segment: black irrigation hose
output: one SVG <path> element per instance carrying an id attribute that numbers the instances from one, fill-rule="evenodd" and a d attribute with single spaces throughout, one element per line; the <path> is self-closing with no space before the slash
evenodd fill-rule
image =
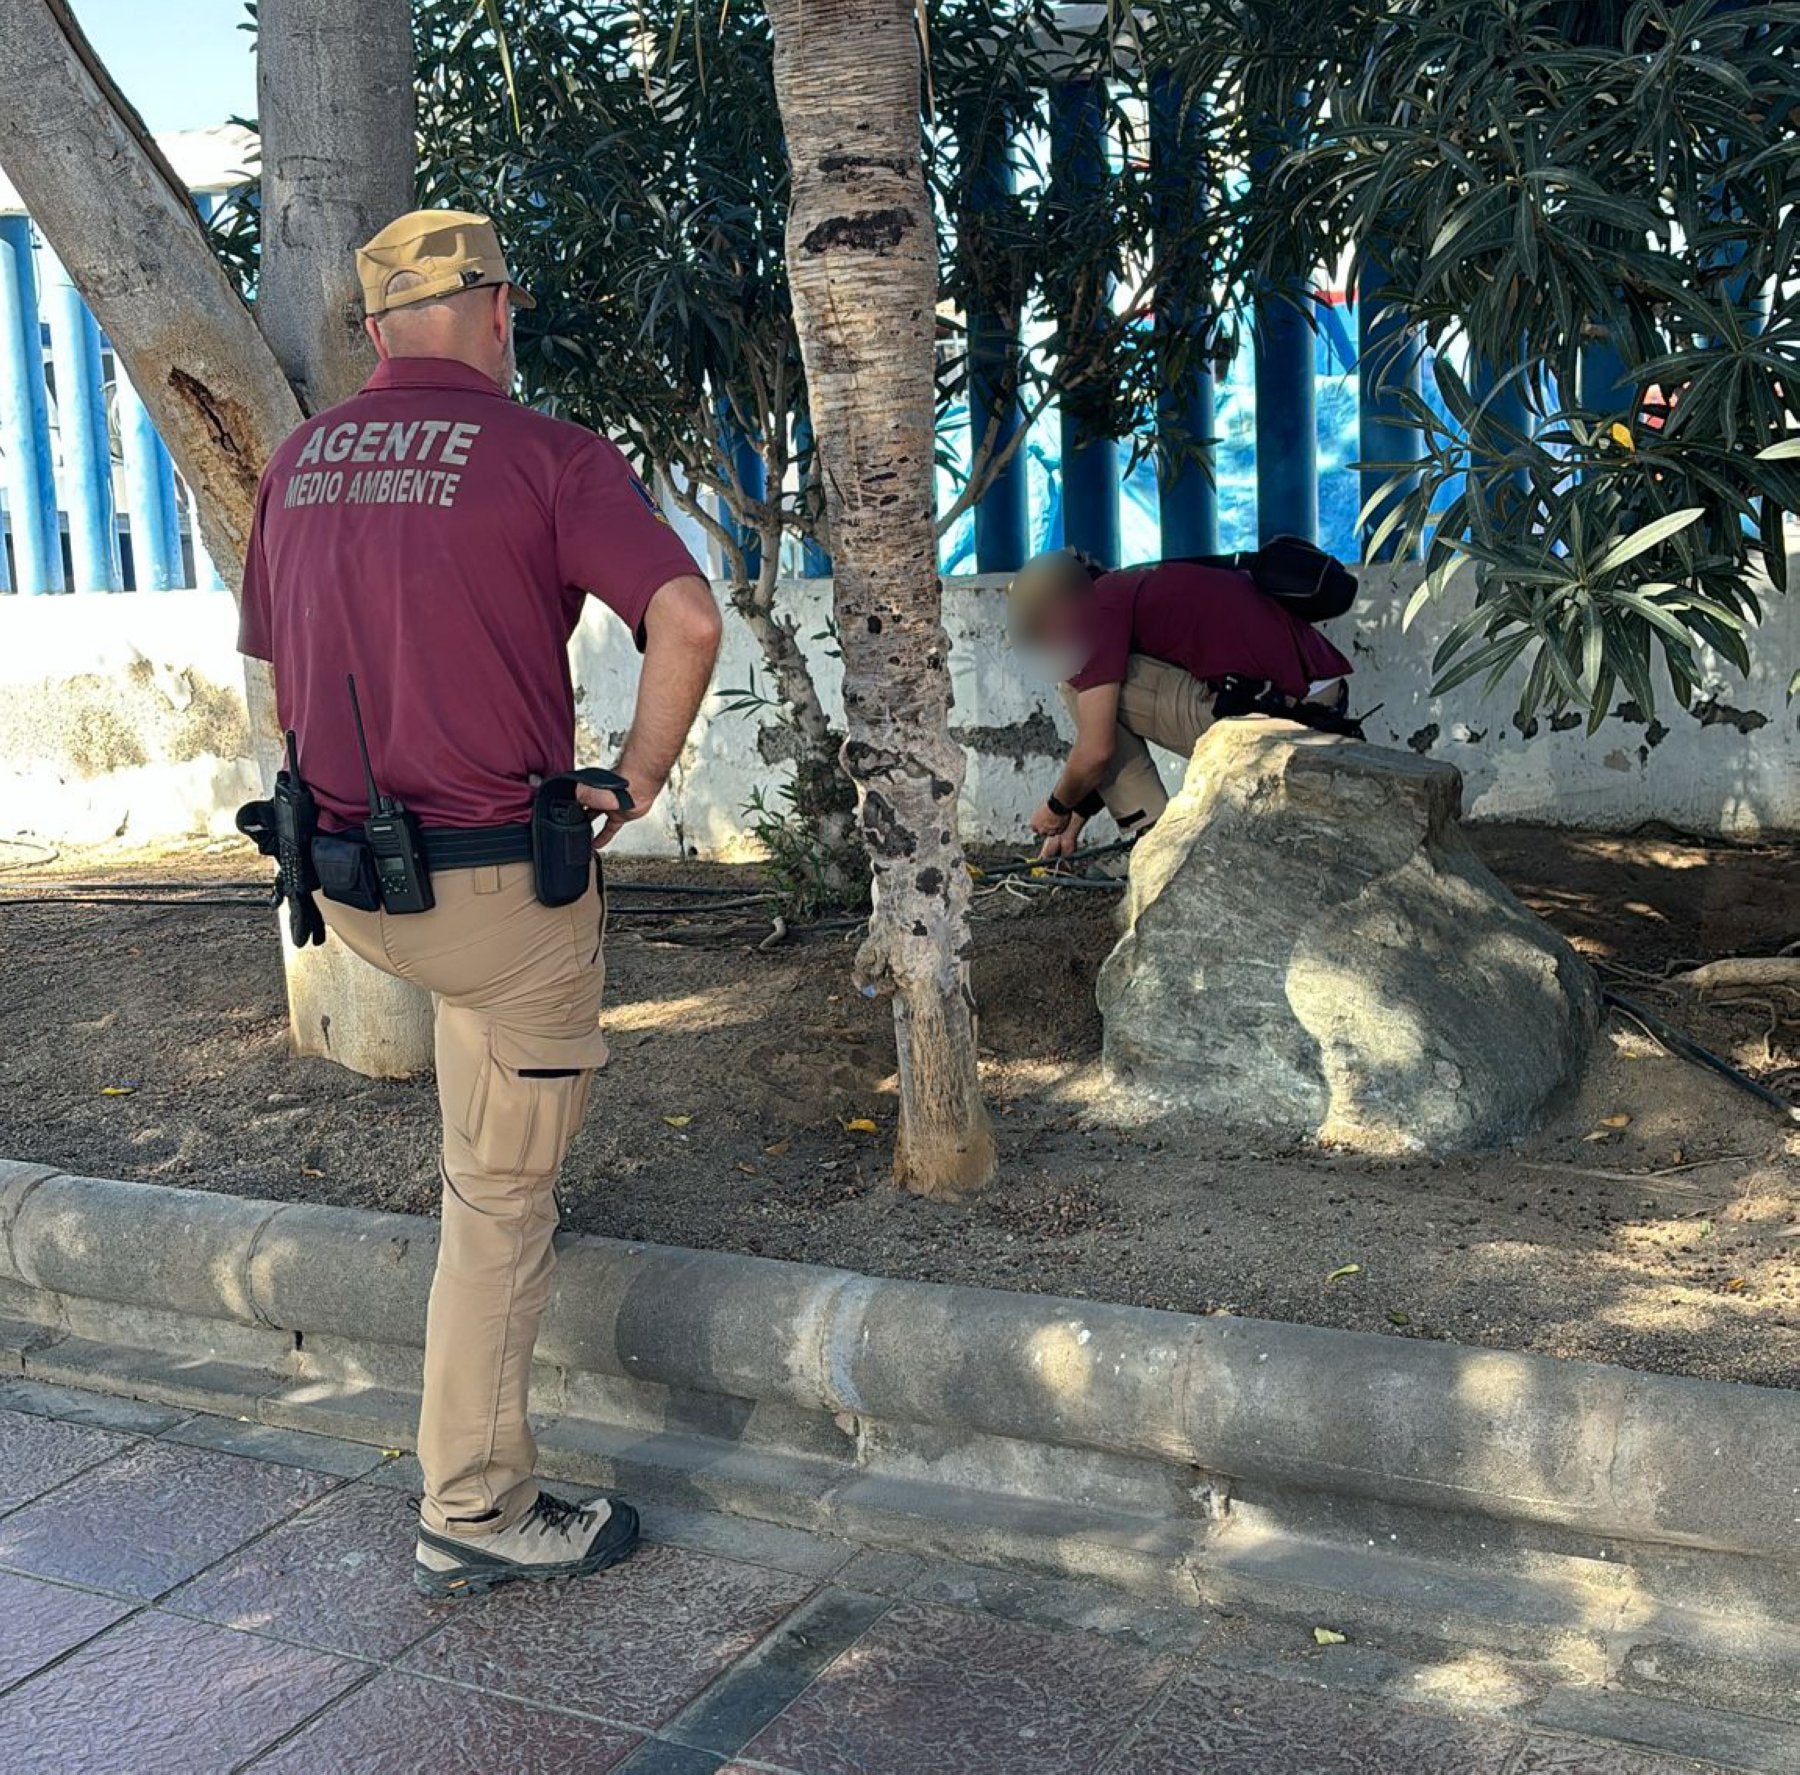
<path id="1" fill-rule="evenodd" d="M 1607 988 L 1603 993 L 1603 1002 L 1636 1020 L 1657 1040 L 1673 1053 L 1711 1070 L 1746 1092 L 1780 1111 L 1791 1120 L 1800 1121 L 1800 1108 L 1699 1043 L 1638 1002 Z"/>
<path id="2" fill-rule="evenodd" d="M 971 865 L 978 872 L 977 881 L 994 881 L 1022 875 L 1029 875 L 1040 869 L 1054 875 L 1058 873 L 1051 864 L 1040 859 L 1025 859 L 988 868 L 978 864 Z M 1107 845 L 1076 852 L 1060 861 L 1065 865 L 1090 863 L 1128 850 L 1134 840 L 1119 840 Z"/>
<path id="3" fill-rule="evenodd" d="M 165 895 L 157 896 L 116 896 L 85 894 L 38 894 L 0 893 L 0 906 L 77 905 L 137 908 L 224 908 L 235 907 L 266 911 L 272 909 L 272 902 L 265 896 L 258 899 Z"/>

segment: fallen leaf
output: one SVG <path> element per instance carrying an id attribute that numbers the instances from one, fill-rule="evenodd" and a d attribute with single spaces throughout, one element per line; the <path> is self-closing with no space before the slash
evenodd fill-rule
<path id="1" fill-rule="evenodd" d="M 763 1150 L 766 1156 L 782 1157 L 787 1155 L 792 1149 L 792 1139 L 783 1139 L 767 1146 Z"/>
<path id="2" fill-rule="evenodd" d="M 1361 1273 L 1361 1267 L 1360 1263 L 1349 1263 L 1338 1267 L 1325 1278 L 1328 1283 L 1349 1277 Z"/>
<path id="3" fill-rule="evenodd" d="M 1632 1119 L 1630 1115 L 1625 1113 L 1617 1113 L 1600 1118 L 1599 1127 L 1616 1130 L 1625 1128 L 1630 1124 Z"/>
<path id="4" fill-rule="evenodd" d="M 847 1131 L 862 1133 L 873 1134 L 878 1132 L 877 1124 L 870 1118 L 856 1118 L 846 1121 L 844 1125 Z"/>
<path id="5" fill-rule="evenodd" d="M 398 1458 L 402 1455 L 403 1451 L 397 1448 L 383 1448 L 378 1451 L 385 1458 L 391 1459 Z"/>
<path id="6" fill-rule="evenodd" d="M 1606 1140 L 1610 1138 L 1610 1131 L 1603 1128 L 1597 1128 L 1582 1136 L 1583 1143 L 1588 1143 Z"/>
<path id="7" fill-rule="evenodd" d="M 101 1088 L 100 1094 L 104 1096 L 116 1097 L 134 1094 L 137 1088 L 135 1085 L 110 1085 Z"/>
<path id="8" fill-rule="evenodd" d="M 1741 1277 L 1732 1277 L 1724 1284 L 1727 1292 L 1738 1292 L 1744 1290 L 1747 1285 L 1746 1280 Z"/>
<path id="9" fill-rule="evenodd" d="M 1320 1626 L 1313 1629 L 1313 1637 L 1316 1643 L 1321 1646 L 1337 1645 L 1347 1643 L 1347 1635 L 1325 1627 Z"/>
<path id="10" fill-rule="evenodd" d="M 754 1177 L 760 1175 L 758 1169 L 752 1164 L 739 1161 L 735 1168 L 744 1175 Z"/>
<path id="11" fill-rule="evenodd" d="M 1635 450 L 1635 440 L 1629 428 L 1621 422 L 1614 422 L 1609 428 L 1609 438 L 1624 450 Z"/>
<path id="12" fill-rule="evenodd" d="M 1410 1315 L 1402 1310 L 1394 1309 L 1389 1309 L 1386 1314 L 1388 1321 L 1397 1326 L 1406 1326 L 1412 1323 Z"/>
<path id="13" fill-rule="evenodd" d="M 677 1129 L 684 1128 L 690 1124 L 693 1119 L 691 1115 L 683 1114 L 678 1115 L 668 1114 L 661 1118 L 669 1127 Z"/>
<path id="14" fill-rule="evenodd" d="M 1703 1238 L 1710 1237 L 1714 1231 L 1714 1222 L 1710 1219 L 1703 1219 L 1700 1223 L 1698 1229 L 1698 1237 Z"/>
<path id="15" fill-rule="evenodd" d="M 301 1175 L 308 1178 L 320 1178 L 324 1176 L 323 1170 L 305 1166 L 300 1167 Z"/>

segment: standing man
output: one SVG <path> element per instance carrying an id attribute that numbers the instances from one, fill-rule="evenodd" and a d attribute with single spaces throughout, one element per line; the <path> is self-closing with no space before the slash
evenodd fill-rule
<path id="1" fill-rule="evenodd" d="M 1104 807 L 1126 837 L 1145 831 L 1161 816 L 1170 798 L 1146 742 L 1187 756 L 1214 720 L 1233 715 L 1276 714 L 1345 734 L 1361 731 L 1344 716 L 1350 663 L 1323 635 L 1259 589 L 1248 571 L 1180 559 L 1106 573 L 1067 549 L 1043 553 L 1026 562 L 1007 589 L 1011 637 L 1059 681 L 1078 730 L 1065 767 L 1030 823 L 1047 859 L 1073 854 L 1086 821 Z"/>
<path id="2" fill-rule="evenodd" d="M 281 726 L 296 733 L 299 772 L 316 801 L 325 922 L 356 954 L 434 994 L 436 1065 L 443 1133 L 441 1241 L 428 1318 L 418 1447 L 425 1483 L 414 1576 L 427 1595 L 472 1596 L 510 1579 L 585 1574 L 621 1560 L 637 1540 L 637 1514 L 619 1499 L 570 1504 L 539 1490 L 527 1413 L 531 1358 L 554 1267 L 555 1181 L 606 1049 L 600 1033 L 602 897 L 591 866 L 573 903 L 543 904 L 535 888 L 529 825 L 535 783 L 572 769 L 576 726 L 566 647 L 587 596 L 599 597 L 630 629 L 644 657 L 635 713 L 615 767 L 630 794 L 580 784 L 573 794 L 599 821 L 595 849 L 655 806 L 708 687 L 722 625 L 709 585 L 617 448 L 589 432 L 514 403 L 513 309 L 532 303 L 512 282 L 494 228 L 482 215 L 423 210 L 398 218 L 356 254 L 370 337 L 381 362 L 358 396 L 304 423 L 273 456 L 263 478 L 245 572 L 240 649 L 273 664 Z M 385 881 L 361 843 L 369 803 L 346 679 L 355 675 L 374 784 L 416 820 L 428 892 Z"/>

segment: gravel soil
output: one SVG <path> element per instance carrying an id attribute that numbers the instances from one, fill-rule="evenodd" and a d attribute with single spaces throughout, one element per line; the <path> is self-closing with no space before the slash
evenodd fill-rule
<path id="1" fill-rule="evenodd" d="M 1437 1162 L 1379 1163 L 1318 1151 L 1256 1150 L 1208 1135 L 1108 1131 L 1088 1115 L 1101 1039 L 1092 979 L 1113 938 L 1110 894 L 989 892 L 979 903 L 975 968 L 987 1078 L 1004 1156 L 1000 1182 L 972 1207 L 931 1204 L 894 1189 L 885 1162 L 894 1121 L 893 1046 L 887 1009 L 859 998 L 848 978 L 855 932 L 822 930 L 761 949 L 771 927 L 753 908 L 671 915 L 646 892 L 614 896 L 607 1028 L 615 1051 L 563 1180 L 565 1222 L 582 1232 L 836 1264 L 877 1273 L 1258 1316 L 1588 1358 L 1692 1375 L 1800 1386 L 1800 1136 L 1775 1113 L 1613 1018 L 1582 1088 L 1544 1130 L 1515 1149 Z M 21 840 L 0 845 L 0 1154 L 89 1172 L 255 1196 L 434 1211 L 436 1116 L 431 1079 L 379 1084 L 289 1054 L 272 920 L 240 883 L 263 879 L 261 863 L 236 844 L 56 857 Z M 1665 983 L 1678 963 L 1776 951 L 1800 938 L 1800 854 L 1790 848 L 1709 846 L 1654 831 L 1625 837 L 1488 826 L 1471 834 L 1501 876 L 1592 959 L 1605 976 L 1791 1099 L 1800 1092 L 1800 995 L 1704 1000 Z M 614 866 L 621 886 L 757 886 L 754 871 L 644 864 Z M 103 905 L 81 899 L 98 882 L 156 882 Z"/>

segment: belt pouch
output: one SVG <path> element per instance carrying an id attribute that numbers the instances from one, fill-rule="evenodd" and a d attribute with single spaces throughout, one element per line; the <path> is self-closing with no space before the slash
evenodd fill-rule
<path id="1" fill-rule="evenodd" d="M 378 911 L 382 904 L 374 857 L 368 845 L 361 839 L 339 834 L 321 834 L 313 839 L 312 856 L 321 891 L 331 901 L 363 911 Z"/>
<path id="2" fill-rule="evenodd" d="M 592 822 L 588 813 L 574 797 L 575 782 L 567 775 L 553 777 L 540 784 L 534 796 L 531 823 L 531 836 L 535 894 L 541 905 L 556 907 L 573 903 L 588 893 L 594 862 Z"/>

